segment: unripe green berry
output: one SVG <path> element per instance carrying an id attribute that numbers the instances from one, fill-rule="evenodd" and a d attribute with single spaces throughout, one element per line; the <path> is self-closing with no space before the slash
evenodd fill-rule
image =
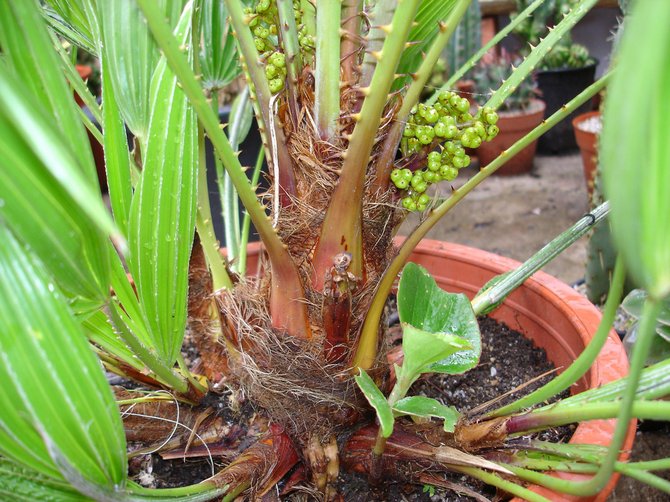
<path id="1" fill-rule="evenodd" d="M 411 170 L 407 168 L 405 168 L 401 170 L 402 179 L 406 181 L 407 181 L 408 184 L 412 179 L 413 177 L 413 174 Z"/>
<path id="2" fill-rule="evenodd" d="M 444 147 L 444 152 L 448 154 L 450 156 L 454 155 L 457 149 L 457 144 L 452 141 L 448 141 L 450 142 L 445 142 Z M 443 157 L 444 159 L 444 155 L 443 153 Z"/>
<path id="3" fill-rule="evenodd" d="M 276 77 L 277 75 L 277 69 L 274 65 L 270 63 L 265 68 L 265 72 L 266 76 L 268 79 L 272 79 Z"/>
<path id="4" fill-rule="evenodd" d="M 457 126 L 453 125 L 449 125 L 446 129 L 444 137 L 448 139 L 453 139 L 458 137 L 460 132 Z"/>
<path id="5" fill-rule="evenodd" d="M 426 195 L 428 194 L 423 193 L 418 197 L 417 202 L 418 205 L 427 205 L 430 201 L 430 196 Z"/>
<path id="6" fill-rule="evenodd" d="M 443 165 L 440 170 L 440 174 L 443 179 L 447 181 L 451 181 L 455 179 L 458 175 L 458 169 L 452 166 L 447 165 Z"/>
<path id="7" fill-rule="evenodd" d="M 496 125 L 491 125 L 487 127 L 487 131 L 488 135 L 486 139 L 487 141 L 491 141 L 493 139 L 498 135 L 499 131 L 499 127 Z"/>
<path id="8" fill-rule="evenodd" d="M 264 52 L 265 50 L 266 45 L 264 40 L 260 38 L 254 38 L 254 43 L 256 48 L 258 52 Z"/>
<path id="9" fill-rule="evenodd" d="M 491 125 L 495 125 L 497 122 L 499 118 L 498 114 L 494 112 L 491 112 L 484 115 L 484 119 L 487 123 Z"/>
<path id="10" fill-rule="evenodd" d="M 468 100 L 465 98 L 461 98 L 456 106 L 456 108 L 459 112 L 464 113 L 468 112 L 470 108 L 470 104 Z"/>
<path id="11" fill-rule="evenodd" d="M 403 178 L 402 175 L 402 173 L 400 169 L 393 169 L 390 174 L 390 178 L 394 183 L 394 184 L 399 180 Z"/>
<path id="12" fill-rule="evenodd" d="M 406 179 L 402 179 L 402 178 L 394 182 L 395 186 L 399 189 L 404 190 L 408 188 L 409 184 L 409 183 Z"/>
<path id="13" fill-rule="evenodd" d="M 421 148 L 421 144 L 417 138 L 409 138 L 408 140 L 407 147 L 408 153 L 417 153 Z"/>
<path id="14" fill-rule="evenodd" d="M 402 203 L 403 207 L 409 211 L 415 211 L 416 209 L 416 204 L 414 200 L 410 197 L 407 197 L 403 198 Z"/>
<path id="15" fill-rule="evenodd" d="M 476 120 L 472 128 L 475 134 L 481 139 L 482 139 L 486 138 L 487 134 L 487 132 L 484 123 L 478 120 Z"/>
<path id="16" fill-rule="evenodd" d="M 257 5 L 255 10 L 259 13 L 267 11 L 270 7 L 271 1 L 269 0 L 260 0 Z"/>
<path id="17" fill-rule="evenodd" d="M 425 111 L 422 115 L 422 116 L 428 124 L 433 124 L 438 121 L 439 117 L 439 115 L 437 111 L 432 107 L 427 107 Z"/>
<path id="18" fill-rule="evenodd" d="M 278 78 L 274 78 L 269 81 L 269 88 L 272 93 L 275 94 L 281 91 L 284 87 L 284 83 L 283 79 Z"/>
<path id="19" fill-rule="evenodd" d="M 434 182 L 437 181 L 436 178 L 435 172 L 434 172 L 430 170 L 427 170 L 422 172 L 422 176 L 425 182 L 429 184 Z"/>
<path id="20" fill-rule="evenodd" d="M 284 68 L 286 65 L 286 61 L 285 56 L 283 53 L 279 52 L 274 52 L 270 57 L 270 62 L 274 65 L 279 68 Z"/>
<path id="21" fill-rule="evenodd" d="M 403 132 L 403 136 L 406 137 L 415 137 L 415 128 L 410 124 L 408 124 L 405 128 Z"/>

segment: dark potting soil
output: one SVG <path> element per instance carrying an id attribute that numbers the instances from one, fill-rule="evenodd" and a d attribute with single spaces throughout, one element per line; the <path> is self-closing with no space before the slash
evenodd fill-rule
<path id="1" fill-rule="evenodd" d="M 515 389 L 541 375 L 554 370 L 553 364 L 548 361 L 544 350 L 534 346 L 532 342 L 519 333 L 490 318 L 480 318 L 479 322 L 482 338 L 482 351 L 479 366 L 462 375 L 432 375 L 416 382 L 410 391 L 410 395 L 422 394 L 439 400 L 448 405 L 453 405 L 460 411 L 468 410 Z M 378 489 L 372 489 L 364 477 L 347 473 L 341 473 L 340 492 L 347 502 L 385 501 L 432 502 L 465 502 L 483 500 L 452 490 L 429 485 L 421 485 L 398 482 L 389 482 Z M 494 488 L 461 474 L 453 473 L 443 477 L 447 482 L 478 493 L 489 500 L 505 500 L 504 493 L 498 498 Z M 574 427 L 567 426 L 542 432 L 534 437 L 552 441 L 568 441 Z M 495 405 L 500 406 L 534 390 L 551 379 L 551 375 L 546 375 Z M 559 397 L 569 397 L 568 390 Z"/>
<path id="2" fill-rule="evenodd" d="M 543 350 L 536 347 L 519 333 L 489 318 L 480 318 L 480 327 L 482 334 L 482 353 L 479 366 L 465 374 L 456 376 L 434 375 L 418 381 L 410 391 L 411 395 L 423 394 L 438 399 L 463 411 L 474 407 L 520 386 L 538 376 L 554 369 Z M 443 476 L 444 480 L 462 493 L 428 484 L 422 485 L 401 482 L 397 480 L 385 480 L 385 485 L 377 488 L 370 487 L 365 477 L 347 472 L 341 472 L 338 488 L 345 502 L 389 501 L 426 502 L 461 502 L 482 500 L 463 493 L 471 490 L 490 500 L 497 499 L 496 489 L 465 476 L 455 473 Z M 182 486 L 199 482 L 212 475 L 212 465 L 210 459 L 164 460 L 156 453 L 131 460 L 131 477 L 141 484 L 158 488 Z M 253 412 L 248 403 L 240 414 L 231 412 L 226 406 L 220 407 L 228 401 L 219 397 L 216 404 L 217 413 L 230 421 L 248 422 Z M 568 439 L 571 433 L 569 426 L 542 434 L 541 438 L 555 441 Z M 550 379 L 549 375 L 522 389 L 520 393 L 507 399 L 509 401 L 538 387 Z M 307 500 L 303 492 L 287 496 L 284 500 Z M 219 458 L 214 457 L 214 472 L 224 467 Z"/>

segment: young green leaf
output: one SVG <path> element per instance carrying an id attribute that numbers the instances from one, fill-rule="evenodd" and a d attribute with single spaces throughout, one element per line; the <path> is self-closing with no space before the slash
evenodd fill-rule
<path id="1" fill-rule="evenodd" d="M 98 361 L 67 305 L 66 299 L 31 252 L 21 245 L 6 226 L 0 224 L 0 379 L 4 383 L 0 388 L 0 453 L 44 475 L 59 479 L 65 478 L 79 490 L 93 497 L 111 498 L 116 491 L 124 487 L 127 473 L 124 432 L 118 409 Z"/>
<path id="2" fill-rule="evenodd" d="M 471 0 L 423 0 L 417 12 L 412 30 L 410 32 L 408 39 L 411 43 L 404 51 L 398 66 L 397 74 L 406 74 L 413 73 L 418 67 L 422 60 L 421 54 L 426 51 L 436 36 L 439 30 L 439 22 L 444 21 L 457 3 Z"/>
<path id="3" fill-rule="evenodd" d="M 435 281 L 425 269 L 413 263 L 408 263 L 403 270 L 398 289 L 398 310 L 401 321 L 421 330 L 433 333 L 449 333 L 465 339 L 471 348 L 452 354 L 430 370 L 454 374 L 463 373 L 476 365 L 479 359 L 481 351 L 481 340 L 478 324 L 470 302 L 465 295 L 448 293 L 439 288 Z"/>
<path id="4" fill-rule="evenodd" d="M 195 226 L 198 162 L 197 126 L 195 113 L 164 59 L 161 59 L 153 79 L 151 89 L 151 110 L 143 173 L 132 200 L 129 224 L 129 242 L 131 253 L 128 263 L 135 282 L 147 324 L 150 328 L 153 344 L 164 364 L 173 364 L 179 352 L 185 331 L 188 278 L 188 266 Z M 192 9 L 186 8 L 177 28 L 177 39 L 184 45 L 189 39 Z M 179 132 L 176 136 L 166 131 Z"/>
<path id="5" fill-rule="evenodd" d="M 392 434 L 394 419 L 391 407 L 386 398 L 365 371 L 361 369 L 359 375 L 355 376 L 354 379 L 370 404 L 375 410 L 379 421 L 383 437 L 387 438 Z"/>
<path id="6" fill-rule="evenodd" d="M 670 52 L 666 50 L 670 43 L 670 31 L 664 28 L 664 22 L 670 15 L 670 2 L 635 2 L 616 60 L 621 71 L 616 71 L 607 93 L 600 147 L 604 186 L 612 207 L 611 223 L 615 242 L 637 284 L 647 290 L 652 297 L 661 299 L 670 293 L 670 198 L 667 191 L 670 186 L 670 144 L 667 140 L 670 129 L 670 116 L 665 105 L 670 101 Z M 640 57 L 640 47 L 645 47 L 644 57 Z"/>
<path id="7" fill-rule="evenodd" d="M 402 399 L 395 403 L 393 407 L 394 412 L 402 414 L 428 418 L 433 417 L 442 418 L 444 421 L 444 430 L 447 432 L 453 432 L 460 415 L 454 407 L 444 405 L 437 400 L 423 396 L 411 396 Z"/>
<path id="8" fill-rule="evenodd" d="M 221 89 L 238 76 L 241 70 L 240 65 L 239 67 L 235 40 L 227 22 L 227 10 L 223 2 L 212 0 L 203 0 L 199 19 L 202 36 L 202 44 L 199 56 L 202 79 L 204 89 L 209 91 Z"/>
<path id="9" fill-rule="evenodd" d="M 622 302 L 621 307 L 630 315 L 637 318 L 640 318 L 642 314 L 642 308 L 649 295 L 643 290 L 637 289 L 630 292 Z M 670 326 L 670 297 L 668 297 L 662 304 L 657 321 L 662 324 Z"/>
<path id="10" fill-rule="evenodd" d="M 452 364 L 444 361 L 449 357 L 460 352 L 471 350 L 473 348 L 468 341 L 459 336 L 446 333 L 424 331 L 406 323 L 402 323 L 403 333 L 403 348 L 404 358 L 402 366 L 402 375 L 413 381 L 422 373 L 431 372 L 452 373 Z"/>
<path id="11" fill-rule="evenodd" d="M 133 0 L 98 1 L 98 13 L 100 21 L 103 61 L 108 70 L 108 74 L 122 116 L 132 133 L 144 142 L 148 134 L 150 114 L 150 90 L 151 78 L 159 58 L 159 54 L 151 35 L 137 6 Z M 155 8 L 163 8 L 159 5 Z"/>

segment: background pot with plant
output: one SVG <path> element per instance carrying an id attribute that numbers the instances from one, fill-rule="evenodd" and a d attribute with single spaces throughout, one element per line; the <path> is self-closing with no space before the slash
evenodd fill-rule
<path id="1" fill-rule="evenodd" d="M 153 2 L 148 0 L 47 2 L 0 2 L 0 152 L 0 345 L 2 388 L 0 489 L 28 498 L 119 500 L 198 500 L 262 496 L 289 474 L 288 487 L 304 484 L 321 498 L 336 498 L 343 459 L 357 452 L 352 468 L 364 472 L 373 484 L 397 478 L 399 467 L 407 483 L 429 463 L 437 474 L 454 469 L 530 501 L 556 499 L 527 488 L 529 482 L 557 492 L 586 496 L 600 493 L 616 472 L 638 477 L 661 489 L 669 489 L 652 472 L 668 460 L 636 466 L 619 461 L 631 418 L 667 418 L 668 403 L 658 399 L 670 393 L 666 360 L 642 372 L 660 300 L 669 293 L 667 225 L 668 199 L 658 195 L 667 158 L 646 156 L 638 147 L 665 138 L 662 126 L 622 140 L 610 129 L 610 185 L 616 236 L 635 233 L 634 246 L 618 239 L 622 255 L 603 320 L 588 348 L 550 384 L 509 405 L 468 412 L 414 398 L 410 383 L 426 371 L 464 372 L 478 362 L 479 332 L 474 314 L 492 311 L 539 265 L 578 234 L 557 241 L 521 270 L 495 278 L 473 299 L 445 292 L 428 312 L 403 315 L 405 361 L 394 368 L 398 380 L 390 384 L 384 309 L 396 278 L 425 233 L 476 186 L 613 80 L 613 124 L 621 118 L 621 90 L 645 84 L 664 98 L 667 76 L 648 64 L 640 76 L 624 71 L 601 78 L 442 200 L 428 195 L 431 184 L 454 180 L 469 161 L 465 148 L 477 148 L 498 135 L 498 108 L 597 0 L 582 0 L 478 109 L 445 88 L 421 104 L 418 100 L 432 68 L 468 6 L 468 0 L 363 3 L 258 1 L 248 8 L 239 1 Z M 203 64 L 221 55 L 229 26 L 234 30 L 273 185 L 267 194 L 256 194 L 230 141 L 235 124 L 220 128 L 212 92 L 202 89 L 219 67 Z M 649 294 L 629 376 L 547 407 L 533 408 L 587 374 L 608 334 L 625 261 Z M 245 278 L 244 242 L 235 261 L 224 261 L 212 229 L 203 155 L 206 134 L 264 243 L 259 274 Z M 74 72 L 69 56 L 52 43 L 57 32 L 101 57 L 103 105 L 94 110 L 102 123 L 111 215 L 102 204 L 85 133 L 92 125 L 79 114 L 63 75 Z M 166 489 L 147 488 L 128 476 L 128 460 L 158 449 L 180 456 L 213 453 L 230 459 L 203 482 Z M 589 419 L 618 418 L 609 447 L 536 443 L 523 438 L 533 430 Z M 621 66 L 634 65 L 637 40 L 651 40 L 649 56 L 665 62 L 663 15 L 641 2 L 640 23 L 631 23 L 631 42 L 622 46 Z M 255 420 L 242 432 L 216 413 L 242 406 L 242 397 L 253 406 Z M 392 242 L 396 227 L 412 211 L 422 212 L 423 220 L 397 249 Z M 424 274 L 410 266 L 403 277 L 412 298 L 428 298 Z M 141 389 L 110 387 L 101 367 L 141 384 Z M 545 474 L 565 469 L 593 475 L 577 484 Z M 648 106 L 640 118 L 662 125 L 660 110 Z M 632 158 L 648 160 L 644 174 L 630 171 Z M 514 21 L 521 20 L 543 1 L 538 0 Z M 127 145 L 125 125 L 136 138 Z M 463 67 L 473 68 L 481 51 Z"/>
<path id="2" fill-rule="evenodd" d="M 589 51 L 584 45 L 573 42 L 569 31 L 558 43 L 549 50 L 535 73 L 538 87 L 542 98 L 546 104 L 545 116 L 549 116 L 561 107 L 566 101 L 593 83 L 597 61 L 589 55 Z M 561 20 L 567 11 L 579 3 L 579 0 L 552 0 L 544 3 L 514 29 L 514 33 L 523 41 L 522 53 L 526 53 L 549 33 L 549 29 Z M 553 154 L 566 152 L 577 148 L 569 121 L 559 125 L 540 139 L 538 147 L 540 152 Z M 584 103 L 569 119 L 579 114 L 591 111 L 591 103 Z M 531 0 L 517 0 L 517 13 L 531 5 Z"/>
<path id="3" fill-rule="evenodd" d="M 498 124 L 501 131 L 495 139 L 482 145 L 477 152 L 480 164 L 483 168 L 540 124 L 544 118 L 545 106 L 544 102 L 537 98 L 537 89 L 532 77 L 527 77 L 505 101 L 498 110 L 500 118 Z M 476 68 L 473 75 L 475 84 L 475 96 L 480 103 L 484 103 L 492 91 L 509 78 L 513 70 L 513 66 L 520 64 L 521 59 L 515 59 L 512 55 L 504 53 L 496 58 L 488 58 Z M 527 172 L 532 169 L 537 143 L 532 142 L 495 172 L 499 175 L 513 175 Z"/>

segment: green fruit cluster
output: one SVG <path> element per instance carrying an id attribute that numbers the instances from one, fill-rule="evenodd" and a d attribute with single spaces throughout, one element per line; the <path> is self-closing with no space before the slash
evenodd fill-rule
<path id="1" fill-rule="evenodd" d="M 474 116 L 470 113 L 470 102 L 452 92 L 445 91 L 440 94 L 436 103 L 432 106 L 421 104 L 412 110 L 403 134 L 402 146 L 405 155 L 417 154 L 426 149 L 433 150 L 428 153 L 426 167 L 413 172 L 408 168 L 392 170 L 391 180 L 398 189 L 406 191 L 406 195 L 402 200 L 403 207 L 410 211 L 424 211 L 431 198 L 425 192 L 431 184 L 444 180 L 451 181 L 457 177 L 459 170 L 470 165 L 470 157 L 465 153 L 465 148 L 478 148 L 482 142 L 491 140 L 499 133 L 497 112 L 488 107 L 480 108 Z"/>
<path id="2" fill-rule="evenodd" d="M 249 26 L 253 33 L 255 46 L 265 62 L 265 72 L 271 93 L 276 94 L 284 89 L 287 73 L 285 55 L 279 46 L 278 31 L 278 14 L 276 1 L 270 0 L 258 0 L 253 7 L 245 7 L 245 13 L 251 18 Z M 312 36 L 308 34 L 306 28 L 302 23 L 302 12 L 300 8 L 300 2 L 297 0 L 292 3 L 298 28 L 298 37 L 302 52 L 307 53 L 314 51 L 314 41 Z"/>
<path id="3" fill-rule="evenodd" d="M 278 49 L 278 15 L 276 3 L 271 0 L 260 0 L 255 3 L 254 7 L 249 7 L 245 9 L 245 13 L 252 18 L 248 25 L 252 31 L 256 48 L 266 62 L 265 73 L 268 80 L 270 90 L 274 95 L 284 89 L 286 76 L 286 64 L 285 55 Z"/>

